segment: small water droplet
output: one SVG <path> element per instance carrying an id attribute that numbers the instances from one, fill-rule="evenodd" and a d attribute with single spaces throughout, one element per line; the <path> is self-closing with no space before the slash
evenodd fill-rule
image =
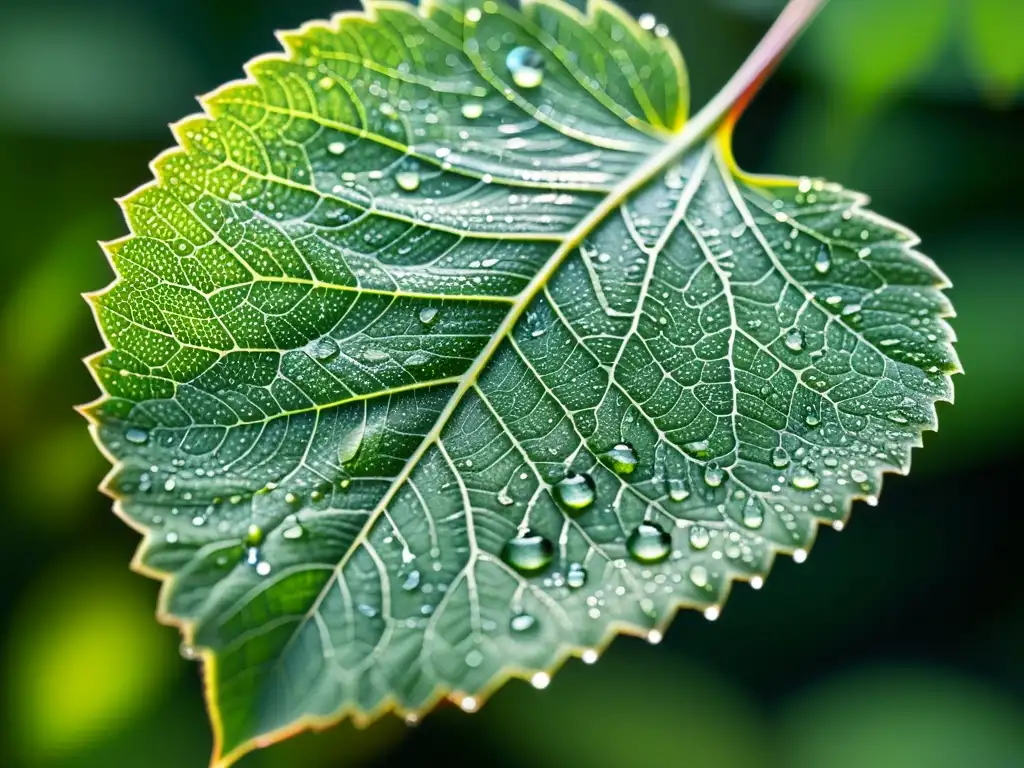
<path id="1" fill-rule="evenodd" d="M 774 449 L 771 456 L 772 465 L 777 468 L 784 468 L 790 464 L 790 457 L 788 451 L 781 446 Z"/>
<path id="2" fill-rule="evenodd" d="M 595 663 L 598 659 L 598 652 L 594 649 L 587 649 L 583 651 L 581 656 L 581 660 L 586 664 L 590 665 Z"/>
<path id="3" fill-rule="evenodd" d="M 587 583 L 588 574 L 585 568 L 581 563 L 575 562 L 570 564 L 566 573 L 566 584 L 572 589 L 578 589 L 583 587 Z"/>
<path id="4" fill-rule="evenodd" d="M 407 575 L 402 585 L 402 589 L 406 591 L 414 591 L 419 587 L 421 580 L 421 573 L 417 570 L 412 570 Z"/>
<path id="5" fill-rule="evenodd" d="M 543 82 L 545 62 L 543 55 L 531 48 L 524 46 L 519 46 L 510 51 L 506 58 L 506 64 L 512 76 L 513 81 L 517 87 L 528 89 L 536 88 Z"/>
<path id="6" fill-rule="evenodd" d="M 792 486 L 796 489 L 806 491 L 812 490 L 819 485 L 819 479 L 808 467 L 800 466 L 794 470 L 791 480 Z"/>
<path id="7" fill-rule="evenodd" d="M 251 524 L 248 528 L 244 540 L 245 545 L 252 547 L 258 547 L 263 540 L 264 534 L 262 528 L 255 524 Z"/>
<path id="8" fill-rule="evenodd" d="M 655 522 L 644 522 L 637 526 L 629 536 L 626 543 L 627 549 L 632 557 L 640 563 L 651 564 L 662 562 L 670 555 L 672 542 L 671 535 Z"/>
<path id="9" fill-rule="evenodd" d="M 862 483 L 868 480 L 868 475 L 863 470 L 855 469 L 850 472 L 850 477 L 852 481 L 858 483 Z"/>
<path id="10" fill-rule="evenodd" d="M 363 359 L 367 361 L 367 362 L 376 363 L 382 362 L 388 359 L 388 354 L 384 351 L 370 348 L 364 351 L 362 354 Z"/>
<path id="11" fill-rule="evenodd" d="M 644 13 L 637 20 L 641 28 L 647 31 L 654 29 L 656 25 L 656 19 L 651 13 Z"/>
<path id="12" fill-rule="evenodd" d="M 395 174 L 395 181 L 402 190 L 409 192 L 416 191 L 420 185 L 420 177 L 418 173 L 414 171 L 402 171 Z"/>
<path id="13" fill-rule="evenodd" d="M 831 256 L 829 247 L 826 243 L 822 243 L 816 257 L 814 264 L 815 270 L 820 274 L 826 274 L 829 270 L 831 266 Z"/>
<path id="14" fill-rule="evenodd" d="M 469 120 L 474 120 L 479 118 L 483 113 L 483 104 L 479 102 L 467 102 L 462 105 L 461 110 L 463 117 Z"/>
<path id="15" fill-rule="evenodd" d="M 377 616 L 377 609 L 369 604 L 362 603 L 357 605 L 357 609 L 360 614 L 369 618 L 373 618 Z"/>
<path id="16" fill-rule="evenodd" d="M 589 475 L 579 473 L 570 473 L 553 486 L 554 495 L 563 507 L 572 512 L 577 512 L 585 509 L 593 503 L 596 497 L 595 483 Z"/>
<path id="17" fill-rule="evenodd" d="M 339 141 L 335 141 L 328 144 L 327 148 L 329 153 L 336 156 L 343 154 L 346 150 L 346 146 L 344 142 Z"/>
<path id="18" fill-rule="evenodd" d="M 699 588 L 705 588 L 708 582 L 708 571 L 703 565 L 695 565 L 690 569 L 689 576 L 692 583 Z"/>
<path id="19" fill-rule="evenodd" d="M 137 445 L 141 445 L 146 443 L 149 438 L 149 433 L 147 430 L 135 427 L 130 427 L 125 432 L 124 437 L 127 442 Z"/>
<path id="20" fill-rule="evenodd" d="M 424 307 L 419 311 L 418 315 L 420 322 L 426 325 L 430 325 L 436 320 L 439 310 L 434 307 Z"/>
<path id="21" fill-rule="evenodd" d="M 513 615 L 510 620 L 510 628 L 513 632 L 520 633 L 528 631 L 536 626 L 537 622 L 535 617 L 527 613 L 519 613 Z"/>
<path id="22" fill-rule="evenodd" d="M 668 491 L 669 498 L 674 502 L 679 503 L 686 500 L 690 495 L 690 491 L 685 477 L 670 477 L 666 479 L 666 484 Z"/>
<path id="23" fill-rule="evenodd" d="M 607 452 L 605 457 L 610 468 L 618 474 L 623 475 L 632 473 L 636 468 L 638 460 L 633 448 L 629 443 L 620 443 Z"/>
<path id="24" fill-rule="evenodd" d="M 761 504 L 755 497 L 751 496 L 744 505 L 743 514 L 743 524 L 747 527 L 753 529 L 759 528 L 763 525 L 764 519 L 764 512 Z"/>
<path id="25" fill-rule="evenodd" d="M 547 567 L 553 559 L 554 553 L 554 545 L 550 540 L 532 531 L 528 530 L 519 536 L 508 541 L 502 551 L 502 559 L 520 573 L 527 574 L 535 573 Z"/>
<path id="26" fill-rule="evenodd" d="M 692 548 L 699 551 L 707 548 L 710 542 L 710 533 L 705 527 L 698 525 L 692 525 L 689 531 L 689 541 Z"/>
<path id="27" fill-rule="evenodd" d="M 502 488 L 497 495 L 497 502 L 503 506 L 510 506 L 515 503 L 513 498 L 509 494 L 506 488 Z"/>
<path id="28" fill-rule="evenodd" d="M 282 533 L 283 538 L 290 540 L 297 540 L 303 536 L 304 530 L 300 525 L 294 525 L 285 529 Z"/>
<path id="29" fill-rule="evenodd" d="M 806 425 L 810 427 L 814 427 L 820 424 L 820 419 L 817 415 L 813 414 L 808 414 L 805 419 Z"/>
<path id="30" fill-rule="evenodd" d="M 784 340 L 785 346 L 790 350 L 794 352 L 799 352 L 803 350 L 804 344 L 804 339 L 802 331 L 796 327 L 788 331 Z"/>
<path id="31" fill-rule="evenodd" d="M 256 566 L 256 573 L 260 576 L 264 577 L 270 574 L 272 568 L 269 562 L 265 561 L 259 561 Z"/>
<path id="32" fill-rule="evenodd" d="M 705 469 L 704 478 L 706 485 L 712 488 L 720 487 L 725 478 L 724 470 L 716 463 L 712 462 L 707 465 Z"/>
<path id="33" fill-rule="evenodd" d="M 185 642 L 182 642 L 179 647 L 179 652 L 182 658 L 189 661 L 194 660 L 199 656 L 195 647 Z"/>
<path id="34" fill-rule="evenodd" d="M 471 713 L 476 711 L 478 707 L 478 702 L 473 696 L 465 696 L 460 700 L 459 705 L 464 712 Z"/>

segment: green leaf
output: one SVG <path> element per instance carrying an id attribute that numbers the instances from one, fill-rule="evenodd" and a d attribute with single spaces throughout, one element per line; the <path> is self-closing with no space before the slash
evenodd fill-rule
<path id="1" fill-rule="evenodd" d="M 156 180 L 122 201 L 133 235 L 107 247 L 118 278 L 92 301 L 109 347 L 90 361 L 105 396 L 85 410 L 115 467 L 106 484 L 119 514 L 145 534 L 136 567 L 165 580 L 159 616 L 180 627 L 205 662 L 218 765 L 304 727 L 323 727 L 347 715 L 362 723 L 390 709 L 414 719 L 445 696 L 471 711 L 509 676 L 528 676 L 538 688 L 569 654 L 593 661 L 617 631 L 658 639 L 678 606 L 696 607 L 713 619 L 737 578 L 759 586 L 777 551 L 804 557 L 820 521 L 840 527 L 854 498 L 876 498 L 884 471 L 904 471 L 922 430 L 935 427 L 934 401 L 951 397 L 949 374 L 957 369 L 942 276 L 907 231 L 863 209 L 864 198 L 823 181 L 749 177 L 735 169 L 728 146 L 732 120 L 706 139 L 739 94 L 726 94 L 684 125 L 688 89 L 681 59 L 664 29 L 598 1 L 583 15 L 554 0 L 513 9 L 497 3 L 383 3 L 281 36 L 288 53 L 254 60 L 248 78 L 203 98 L 205 113 L 174 126 L 181 146 L 156 159 Z"/>

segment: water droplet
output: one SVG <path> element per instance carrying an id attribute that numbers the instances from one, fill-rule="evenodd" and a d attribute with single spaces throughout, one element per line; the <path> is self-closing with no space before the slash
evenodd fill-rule
<path id="1" fill-rule="evenodd" d="M 248 528 L 244 540 L 245 545 L 252 547 L 258 547 L 262 543 L 264 534 L 262 528 L 255 524 L 251 524 Z"/>
<path id="2" fill-rule="evenodd" d="M 503 506 L 510 506 L 514 504 L 514 500 L 509 494 L 506 488 L 502 488 L 497 495 L 497 501 Z"/>
<path id="3" fill-rule="evenodd" d="M 799 564 L 805 562 L 807 558 L 808 554 L 806 550 L 801 548 L 799 548 L 793 551 L 792 558 L 795 563 Z"/>
<path id="4" fill-rule="evenodd" d="M 409 192 L 416 191 L 420 185 L 420 177 L 418 173 L 414 171 L 400 171 L 395 176 L 395 181 L 402 190 Z"/>
<path id="5" fill-rule="evenodd" d="M 655 522 L 644 522 L 637 526 L 629 536 L 626 543 L 627 548 L 631 556 L 640 563 L 652 564 L 662 562 L 670 555 L 672 542 L 671 535 Z"/>
<path id="6" fill-rule="evenodd" d="M 327 148 L 329 153 L 336 156 L 344 153 L 346 149 L 345 143 L 340 141 L 337 141 L 329 143 Z"/>
<path id="7" fill-rule="evenodd" d="M 189 661 L 194 660 L 199 656 L 195 647 L 185 642 L 182 642 L 179 647 L 179 652 L 182 658 Z"/>
<path id="8" fill-rule="evenodd" d="M 459 705 L 464 712 L 471 713 L 476 711 L 478 707 L 478 702 L 473 696 L 465 696 L 460 700 Z"/>
<path id="9" fill-rule="evenodd" d="M 483 113 L 483 107 L 482 103 L 476 102 L 468 102 L 462 105 L 461 110 L 463 117 L 470 120 L 478 119 Z"/>
<path id="10" fill-rule="evenodd" d="M 804 339 L 802 331 L 796 327 L 788 331 L 784 340 L 785 346 L 790 350 L 794 352 L 801 352 L 804 346 Z"/>
<path id="11" fill-rule="evenodd" d="M 577 589 L 581 588 L 586 584 L 588 576 L 586 569 L 581 563 L 574 562 L 569 565 L 566 575 L 566 584 L 572 589 Z"/>
<path id="12" fill-rule="evenodd" d="M 755 497 L 751 496 L 744 505 L 743 514 L 743 524 L 747 527 L 753 529 L 759 528 L 763 525 L 764 519 L 764 512 L 761 504 Z"/>
<path id="13" fill-rule="evenodd" d="M 571 473 L 553 486 L 554 495 L 563 507 L 571 511 L 580 511 L 590 506 L 594 501 L 596 496 L 595 483 L 589 475 L 583 474 Z"/>
<path id="14" fill-rule="evenodd" d="M 632 473 L 638 464 L 638 460 L 633 448 L 629 443 L 620 443 L 607 452 L 605 457 L 609 466 L 618 474 L 622 475 Z"/>
<path id="15" fill-rule="evenodd" d="M 774 449 L 771 456 L 772 465 L 777 468 L 785 468 L 790 462 L 790 458 L 787 450 L 781 446 Z"/>
<path id="16" fill-rule="evenodd" d="M 685 477 L 668 477 L 666 482 L 669 498 L 674 502 L 678 503 L 686 500 L 690 495 L 690 491 Z"/>
<path id="17" fill-rule="evenodd" d="M 858 483 L 862 483 L 868 480 L 868 474 L 861 470 L 855 469 L 850 472 L 850 477 L 852 481 Z"/>
<path id="18" fill-rule="evenodd" d="M 531 685 L 538 690 L 543 690 L 550 684 L 550 677 L 547 673 L 541 672 L 536 672 L 531 678 Z"/>
<path id="19" fill-rule="evenodd" d="M 283 538 L 290 540 L 296 540 L 302 537 L 304 530 L 300 525 L 294 525 L 285 529 L 282 533 Z"/>
<path id="20" fill-rule="evenodd" d="M 598 659 L 598 652 L 594 649 L 587 649 L 582 652 L 581 659 L 586 665 L 595 664 Z"/>
<path id="21" fill-rule="evenodd" d="M 256 566 L 256 573 L 260 576 L 264 577 L 270 574 L 272 568 L 270 564 L 266 561 L 260 561 Z"/>
<path id="22" fill-rule="evenodd" d="M 805 419 L 806 425 L 810 427 L 814 427 L 820 424 L 820 419 L 817 415 L 813 414 L 808 414 Z"/>
<path id="23" fill-rule="evenodd" d="M 124 437 L 127 442 L 137 445 L 141 445 L 146 443 L 149 438 L 149 432 L 143 429 L 134 427 L 130 427 L 125 432 Z"/>
<path id="24" fill-rule="evenodd" d="M 721 610 L 719 606 L 710 606 L 706 608 L 703 614 L 705 619 L 709 621 L 715 621 L 719 618 Z"/>
<path id="25" fill-rule="evenodd" d="M 479 667 L 483 660 L 483 656 L 481 652 L 477 650 L 471 650 L 466 654 L 465 663 L 468 667 L 474 668 Z"/>
<path id="26" fill-rule="evenodd" d="M 724 480 L 725 476 L 724 470 L 716 463 L 712 462 L 705 467 L 704 480 L 707 485 L 712 488 L 716 488 L 720 486 Z"/>
<path id="27" fill-rule="evenodd" d="M 436 307 L 425 307 L 418 313 L 419 321 L 426 325 L 432 324 L 435 320 L 439 311 Z"/>
<path id="28" fill-rule="evenodd" d="M 791 481 L 792 486 L 796 489 L 806 491 L 812 490 L 819 485 L 819 479 L 809 468 L 801 466 L 795 469 Z"/>
<path id="29" fill-rule="evenodd" d="M 699 588 L 705 588 L 708 582 L 708 571 L 703 565 L 695 565 L 690 570 L 689 576 L 692 583 Z"/>
<path id="30" fill-rule="evenodd" d="M 692 525 L 689 531 L 689 541 L 692 548 L 696 550 L 703 550 L 710 544 L 710 533 L 705 527 L 698 525 Z"/>
<path id="31" fill-rule="evenodd" d="M 545 61 L 543 55 L 531 48 L 525 46 L 521 46 L 513 49 L 506 57 L 506 65 L 512 75 L 512 79 L 516 86 L 528 89 L 536 88 L 543 82 Z"/>
<path id="32" fill-rule="evenodd" d="M 329 336 L 324 336 L 314 342 L 309 348 L 309 354 L 315 359 L 322 362 L 327 362 L 338 356 L 340 350 L 335 340 Z"/>
<path id="33" fill-rule="evenodd" d="M 656 19 L 651 13 L 644 13 L 637 20 L 642 29 L 649 31 L 655 28 L 656 24 Z"/>
<path id="34" fill-rule="evenodd" d="M 362 354 L 363 359 L 367 361 L 367 362 L 376 363 L 382 362 L 388 359 L 388 354 L 384 351 L 370 348 L 364 351 Z"/>
<path id="35" fill-rule="evenodd" d="M 519 572 L 525 574 L 535 573 L 547 567 L 553 559 L 554 553 L 554 545 L 550 540 L 532 531 L 528 530 L 519 536 L 508 541 L 502 551 L 502 559 Z"/>
<path id="36" fill-rule="evenodd" d="M 402 585 L 402 589 L 406 591 L 413 591 L 419 587 L 421 580 L 421 573 L 417 570 L 412 570 L 407 575 Z"/>
<path id="37" fill-rule="evenodd" d="M 535 627 L 537 622 L 535 617 L 527 613 L 519 613 L 512 616 L 509 624 L 511 631 L 518 633 L 526 632 Z"/>
<path id="38" fill-rule="evenodd" d="M 829 270 L 831 266 L 831 257 L 830 250 L 827 244 L 822 243 L 819 250 L 814 263 L 815 270 L 820 274 L 826 274 Z"/>

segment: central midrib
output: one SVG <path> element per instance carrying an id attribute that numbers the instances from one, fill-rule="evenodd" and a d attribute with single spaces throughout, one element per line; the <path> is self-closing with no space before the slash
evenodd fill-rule
<path id="1" fill-rule="evenodd" d="M 378 519 L 410 477 L 420 461 L 437 441 L 467 392 L 473 387 L 503 341 L 510 333 L 524 312 L 565 260 L 593 230 L 640 188 L 693 148 L 720 124 L 736 98 L 716 98 L 684 125 L 683 129 L 653 155 L 614 187 L 598 206 L 577 223 L 524 289 L 517 296 L 508 312 L 485 346 L 462 375 L 458 385 L 431 429 L 424 437 L 368 517 L 362 529 L 352 542 L 334 570 L 334 574 L 308 611 L 307 618 L 317 611 L 333 580 L 364 541 Z M 728 87 L 720 93 L 719 97 L 729 93 Z"/>

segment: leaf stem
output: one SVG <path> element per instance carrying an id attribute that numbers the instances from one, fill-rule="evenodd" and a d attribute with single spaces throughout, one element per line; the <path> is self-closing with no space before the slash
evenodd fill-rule
<path id="1" fill-rule="evenodd" d="M 714 98 L 710 101 L 689 121 L 674 143 L 689 147 L 697 136 L 704 136 L 725 122 L 730 130 L 791 45 L 829 0 L 790 0 L 772 26 L 741 66 Z"/>

